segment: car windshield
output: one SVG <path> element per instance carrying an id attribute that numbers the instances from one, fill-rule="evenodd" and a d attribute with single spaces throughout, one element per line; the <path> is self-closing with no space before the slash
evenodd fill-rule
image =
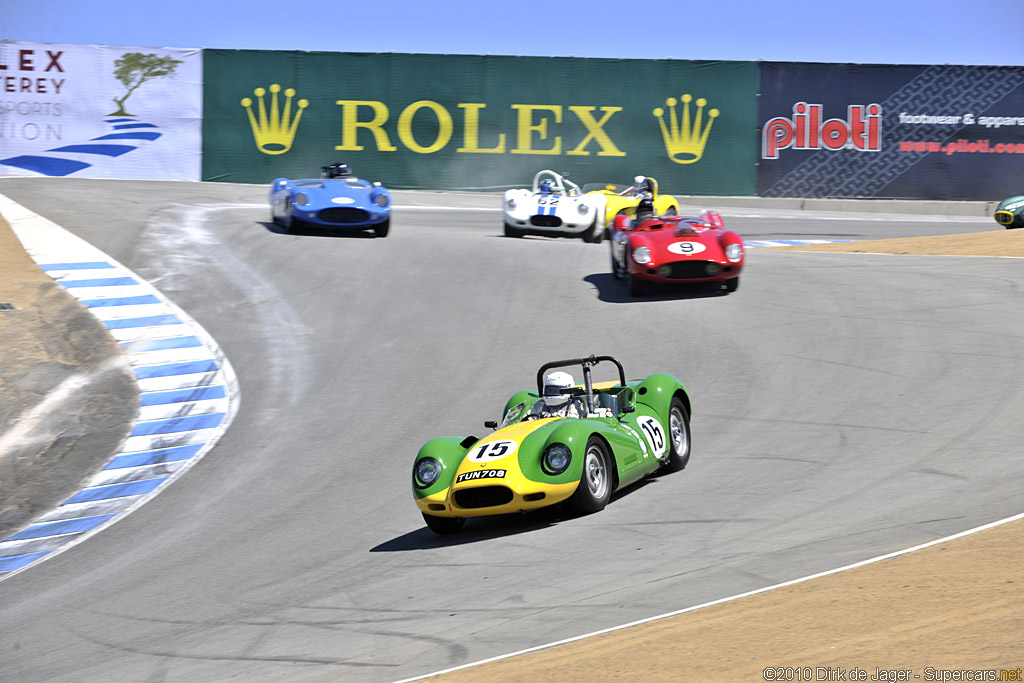
<path id="1" fill-rule="evenodd" d="M 501 427 L 502 428 L 520 421 L 527 414 L 525 402 L 520 402 L 507 411 L 502 422 Z"/>
<path id="2" fill-rule="evenodd" d="M 583 192 L 595 192 L 599 191 L 604 192 L 610 192 L 614 194 L 618 194 L 630 189 L 632 187 L 628 185 L 621 185 L 610 183 L 591 183 L 583 185 Z"/>

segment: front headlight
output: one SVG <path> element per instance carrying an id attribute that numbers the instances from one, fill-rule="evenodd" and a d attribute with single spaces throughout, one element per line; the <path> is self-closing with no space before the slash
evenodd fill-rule
<path id="1" fill-rule="evenodd" d="M 513 198 L 509 198 L 506 203 L 507 209 L 510 211 L 515 210 L 515 209 L 517 205 L 516 200 Z"/>
<path id="2" fill-rule="evenodd" d="M 581 202 L 576 205 L 579 215 L 586 215 L 588 211 L 587 205 Z"/>
<path id="3" fill-rule="evenodd" d="M 726 246 L 725 251 L 726 258 L 731 262 L 737 262 L 743 257 L 743 247 L 739 244 L 733 243 Z"/>
<path id="4" fill-rule="evenodd" d="M 382 194 L 377 194 L 373 200 L 376 205 L 382 208 L 388 206 L 388 199 L 386 195 Z"/>
<path id="5" fill-rule="evenodd" d="M 308 202 L 308 198 L 304 193 L 300 193 L 294 196 L 293 204 L 300 206 L 305 206 Z"/>
<path id="6" fill-rule="evenodd" d="M 414 483 L 419 488 L 427 488 L 436 482 L 440 475 L 442 468 L 439 461 L 431 457 L 427 457 L 420 460 L 415 464 L 413 473 Z"/>
<path id="7" fill-rule="evenodd" d="M 650 250 L 647 246 L 639 246 L 633 250 L 632 257 L 635 262 L 641 265 L 647 264 L 651 261 Z"/>
<path id="8" fill-rule="evenodd" d="M 545 450 L 542 460 L 542 468 L 545 473 L 551 475 L 558 475 L 564 472 L 568 467 L 571 461 L 571 452 L 568 447 L 562 444 L 553 444 Z"/>

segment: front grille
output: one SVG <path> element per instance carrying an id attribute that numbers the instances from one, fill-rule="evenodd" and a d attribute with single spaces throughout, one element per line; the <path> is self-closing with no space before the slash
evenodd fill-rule
<path id="1" fill-rule="evenodd" d="M 505 486 L 484 486 L 464 489 L 455 492 L 454 499 L 457 506 L 464 509 L 471 509 L 497 506 L 507 504 L 513 500 L 513 491 Z"/>
<path id="2" fill-rule="evenodd" d="M 534 215 L 530 217 L 531 225 L 539 227 L 557 227 L 561 226 L 563 222 L 562 219 L 557 216 L 551 215 Z"/>
<path id="3" fill-rule="evenodd" d="M 319 212 L 318 216 L 321 221 L 329 223 L 344 224 L 361 223 L 366 221 L 369 216 L 368 212 L 362 209 L 347 207 L 335 207 L 325 209 Z"/>
<path id="4" fill-rule="evenodd" d="M 664 277 L 672 279 L 688 279 L 709 277 L 706 268 L 710 262 L 706 261 L 679 261 L 668 264 L 670 268 L 670 273 Z"/>

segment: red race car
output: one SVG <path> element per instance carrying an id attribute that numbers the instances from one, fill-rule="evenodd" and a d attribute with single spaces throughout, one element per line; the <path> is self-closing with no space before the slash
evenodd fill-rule
<path id="1" fill-rule="evenodd" d="M 638 221 L 627 216 L 617 216 L 613 222 L 611 242 L 611 266 L 614 277 L 626 280 L 630 295 L 641 296 L 651 283 L 686 283 L 721 282 L 727 292 L 736 291 L 745 256 L 743 241 L 737 233 L 726 230 L 720 214 L 714 211 L 703 210 L 699 218 L 676 216 L 652 216 Z"/>

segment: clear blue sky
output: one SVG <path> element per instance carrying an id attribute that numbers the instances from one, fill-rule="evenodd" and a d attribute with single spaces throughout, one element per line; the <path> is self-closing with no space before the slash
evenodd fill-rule
<path id="1" fill-rule="evenodd" d="M 107 0 L 6 0 L 0 10 L 0 40 L 158 47 L 191 47 L 372 52 L 395 52 L 733 60 L 814 61 L 847 63 L 1024 65 L 1024 40 L 1021 36 L 1024 0 L 782 0 L 777 2 L 725 0 L 548 1 L 428 0 L 294 0 L 156 0 L 136 3 Z"/>

